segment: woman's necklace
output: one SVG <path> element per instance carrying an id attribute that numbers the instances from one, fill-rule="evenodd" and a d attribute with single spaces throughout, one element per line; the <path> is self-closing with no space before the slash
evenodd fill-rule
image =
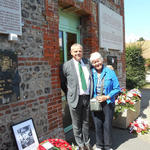
<path id="1" fill-rule="evenodd" d="M 100 93 L 101 87 L 100 89 L 101 85 L 100 76 L 102 74 L 98 73 L 97 76 L 97 87 L 96 85 L 97 91 L 97 95 L 100 95 Z"/>

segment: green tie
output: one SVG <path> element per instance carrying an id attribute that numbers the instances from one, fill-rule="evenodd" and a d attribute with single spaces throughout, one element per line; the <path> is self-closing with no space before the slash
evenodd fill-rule
<path id="1" fill-rule="evenodd" d="M 82 88 L 84 91 L 87 89 L 86 81 L 85 78 L 84 73 L 81 66 L 80 62 L 78 63 L 79 67 L 79 72 L 81 80 Z"/>

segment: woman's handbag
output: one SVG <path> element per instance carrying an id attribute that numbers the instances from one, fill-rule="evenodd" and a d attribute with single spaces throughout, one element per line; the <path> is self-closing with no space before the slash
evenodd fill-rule
<path id="1" fill-rule="evenodd" d="M 101 103 L 96 100 L 96 98 L 92 98 L 94 99 L 90 99 L 90 110 L 93 111 L 101 111 L 102 110 Z"/>
<path id="2" fill-rule="evenodd" d="M 92 98 L 91 100 L 90 98 L 90 110 L 93 111 L 101 111 L 102 109 L 101 103 L 97 101 L 97 99 L 96 98 Z M 102 79 L 101 88 L 101 92 L 99 96 L 101 96 L 103 92 L 104 78 Z"/>

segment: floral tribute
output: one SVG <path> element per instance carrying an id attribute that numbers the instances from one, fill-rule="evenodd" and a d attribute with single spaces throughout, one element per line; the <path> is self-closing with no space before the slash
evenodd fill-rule
<path id="1" fill-rule="evenodd" d="M 133 111 L 135 111 L 135 109 L 134 105 L 137 101 L 141 100 L 141 92 L 137 89 L 132 89 L 129 91 L 125 90 L 127 89 L 122 88 L 121 91 L 120 95 L 119 95 L 115 101 L 115 113 L 116 115 L 121 112 L 124 112 L 125 109 L 129 109 Z"/>
<path id="2" fill-rule="evenodd" d="M 53 150 L 72 150 L 72 148 L 70 144 L 65 141 L 61 139 L 50 139 L 46 140 L 41 143 L 40 144 L 38 148 L 38 150 L 48 150 L 46 149 L 42 146 L 44 143 L 50 143 L 54 146 L 50 149 Z"/>
<path id="3" fill-rule="evenodd" d="M 138 119 L 130 123 L 129 127 L 130 133 L 143 134 L 141 135 L 146 134 L 148 133 L 150 129 L 147 121 L 145 121 L 139 117 Z"/>

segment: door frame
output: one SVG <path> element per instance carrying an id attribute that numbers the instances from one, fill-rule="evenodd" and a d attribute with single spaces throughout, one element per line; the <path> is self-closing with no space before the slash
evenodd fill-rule
<path id="1" fill-rule="evenodd" d="M 80 24 L 80 17 L 74 14 L 62 12 L 59 8 L 59 31 L 63 31 L 63 37 L 64 41 L 63 39 L 64 44 L 63 42 L 64 46 L 64 62 L 68 61 L 67 60 L 67 49 L 66 44 L 67 46 L 66 42 L 67 44 L 67 32 L 72 33 L 77 35 L 77 43 L 80 43 L 80 29 L 79 31 L 78 27 Z"/>

